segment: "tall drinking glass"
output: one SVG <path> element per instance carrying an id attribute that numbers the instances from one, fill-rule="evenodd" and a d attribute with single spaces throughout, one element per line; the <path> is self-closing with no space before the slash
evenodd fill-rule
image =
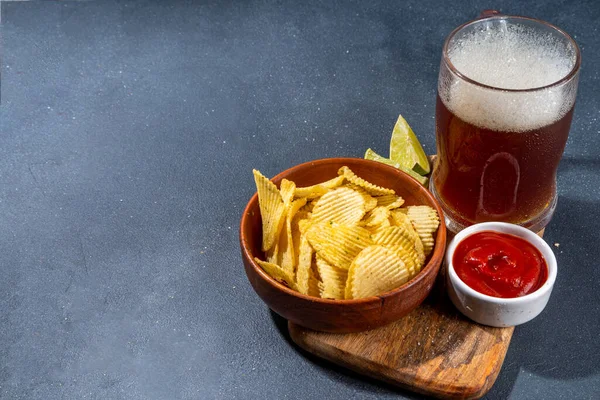
<path id="1" fill-rule="evenodd" d="M 444 209 L 449 230 L 456 232 L 474 223 L 486 221 L 503 221 L 522 225 L 534 231 L 539 231 L 549 222 L 556 207 L 556 173 L 568 137 L 576 96 L 580 64 L 580 52 L 574 40 L 562 30 L 546 22 L 522 17 L 494 15 L 464 24 L 450 34 L 444 45 L 439 77 L 436 116 L 437 157 L 430 185 L 431 190 Z"/>

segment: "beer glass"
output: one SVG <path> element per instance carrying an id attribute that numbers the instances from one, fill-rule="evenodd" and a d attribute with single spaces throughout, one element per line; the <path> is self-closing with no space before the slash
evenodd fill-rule
<path id="1" fill-rule="evenodd" d="M 562 30 L 548 23 L 530 18 L 494 14 L 467 23 L 454 30 L 445 41 L 439 74 L 436 113 L 437 156 L 429 188 L 444 209 L 448 228 L 455 233 L 474 223 L 486 221 L 501 221 L 519 224 L 535 231 L 541 230 L 549 222 L 556 207 L 556 172 L 568 137 L 576 96 L 580 63 L 580 52 L 574 40 Z"/>

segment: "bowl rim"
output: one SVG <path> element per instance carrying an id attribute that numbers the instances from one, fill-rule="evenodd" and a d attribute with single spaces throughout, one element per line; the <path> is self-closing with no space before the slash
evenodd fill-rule
<path id="1" fill-rule="evenodd" d="M 535 233 L 530 230 L 519 225 L 503 222 L 484 222 L 472 225 L 458 233 L 448 244 L 445 257 L 448 271 L 448 275 L 453 286 L 458 288 L 462 293 L 482 301 L 498 305 L 517 305 L 533 302 L 547 295 L 552 289 L 557 277 L 557 264 L 555 255 L 548 243 Z M 546 262 L 548 270 L 548 276 L 544 284 L 533 292 L 523 296 L 512 298 L 503 298 L 487 295 L 479 292 L 469 286 L 459 277 L 454 268 L 453 263 L 453 258 L 455 250 L 459 243 L 468 237 L 480 232 L 485 231 L 510 234 L 522 238 L 534 246 L 540 251 Z"/>
<path id="2" fill-rule="evenodd" d="M 340 168 L 348 162 L 354 163 L 358 162 L 399 175 L 417 185 L 425 194 L 438 213 L 440 220 L 440 224 L 436 236 L 435 245 L 428 262 L 415 277 L 396 288 L 379 295 L 357 299 L 326 299 L 302 294 L 275 280 L 262 269 L 256 262 L 247 245 L 247 240 L 243 228 L 254 203 L 258 203 L 258 195 L 256 191 L 244 208 L 239 230 L 240 244 L 245 257 L 258 275 L 272 286 L 292 296 L 308 301 L 316 303 L 338 305 L 352 305 L 374 303 L 378 303 L 387 298 L 416 285 L 426 277 L 431 270 L 435 268 L 435 263 L 431 263 L 435 259 L 439 259 L 437 276 L 441 265 L 443 262 L 447 236 L 443 213 L 440 205 L 430 192 L 414 178 L 402 171 L 391 166 L 378 162 L 361 158 L 345 157 L 328 158 L 318 159 L 298 164 L 275 175 L 271 180 L 278 183 L 285 177 L 297 170 L 321 164 L 340 164 Z M 440 241 L 444 246 L 439 246 Z"/>

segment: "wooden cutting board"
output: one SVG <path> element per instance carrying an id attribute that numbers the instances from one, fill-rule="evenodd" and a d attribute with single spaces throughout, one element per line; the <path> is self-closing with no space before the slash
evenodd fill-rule
<path id="1" fill-rule="evenodd" d="M 480 325 L 469 320 L 457 311 L 446 294 L 443 267 L 432 292 L 422 305 L 395 323 L 370 331 L 348 334 L 336 334 L 312 331 L 289 322 L 288 327 L 291 338 L 299 346 L 307 351 L 344 367 L 403 388 L 423 394 L 440 398 L 470 399 L 482 397 L 493 385 L 501 368 L 515 327 L 496 328 Z"/>

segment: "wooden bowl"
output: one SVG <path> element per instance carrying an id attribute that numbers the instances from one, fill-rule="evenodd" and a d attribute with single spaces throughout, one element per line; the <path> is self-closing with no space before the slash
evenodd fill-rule
<path id="1" fill-rule="evenodd" d="M 420 273 L 411 280 L 400 287 L 375 297 L 350 300 L 333 300 L 317 298 L 301 294 L 274 280 L 254 261 L 254 257 L 265 259 L 261 247 L 262 233 L 261 218 L 257 194 L 253 194 L 242 215 L 240 227 L 240 240 L 241 252 L 247 276 L 252 286 L 261 299 L 276 313 L 296 324 L 315 330 L 338 333 L 356 332 L 375 328 L 397 320 L 419 306 L 431 291 L 442 262 L 446 244 L 446 227 L 442 221 L 437 232 L 434 249 Z M 277 186 L 283 178 L 293 181 L 300 187 L 316 184 L 337 176 L 338 169 L 343 166 L 347 166 L 359 176 L 375 184 L 392 189 L 406 200 L 405 205 L 428 205 L 435 208 L 443 221 L 443 214 L 439 205 L 430 193 L 413 178 L 397 169 L 378 162 L 353 158 L 332 158 L 308 162 L 291 168 L 279 174 L 272 179 Z"/>

